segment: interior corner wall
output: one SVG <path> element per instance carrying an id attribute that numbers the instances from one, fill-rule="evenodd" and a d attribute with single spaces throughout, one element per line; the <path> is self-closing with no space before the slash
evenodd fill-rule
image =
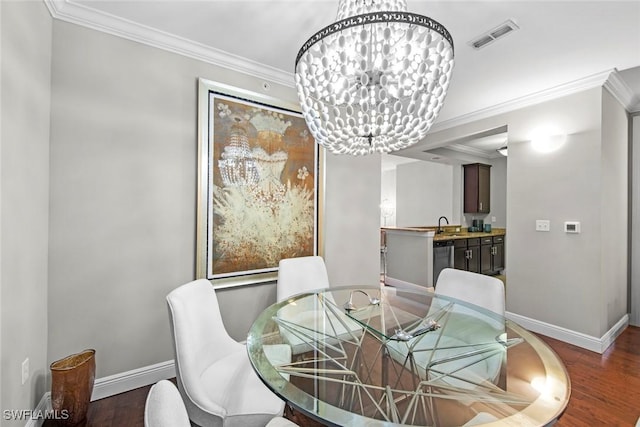
<path id="1" fill-rule="evenodd" d="M 629 140 L 629 119 L 625 109 L 608 90 L 602 88 L 602 134 L 601 152 L 602 188 L 600 209 L 602 213 L 601 223 L 602 237 L 601 248 L 602 254 L 601 283 L 608 285 L 601 287 L 603 301 L 606 301 L 601 321 L 599 337 L 603 335 L 610 329 L 627 313 L 628 297 L 628 187 L 629 183 L 628 166 Z"/>
<path id="2" fill-rule="evenodd" d="M 53 27 L 49 311 L 49 361 L 89 347 L 96 349 L 97 378 L 106 377 L 173 359 L 165 297 L 173 288 L 194 279 L 197 181 L 197 78 L 200 77 L 261 93 L 263 80 L 104 33 L 56 20 Z M 379 277 L 379 232 L 380 162 L 348 157 L 326 161 L 326 190 L 324 196 L 325 257 L 330 279 L 340 284 L 359 278 Z M 275 283 L 221 289 L 218 296 L 225 325 L 233 338 L 243 341 L 253 321 L 264 308 L 275 301 Z M 291 102 L 298 102 L 292 80 L 292 88 L 272 82 L 269 95 Z"/>
<path id="3" fill-rule="evenodd" d="M 640 326 L 640 111 L 631 117 L 631 145 L 632 158 L 631 195 L 631 254 L 630 261 L 631 267 L 630 290 L 630 324 L 636 326 Z"/>
<path id="4" fill-rule="evenodd" d="M 47 274 L 49 187 L 49 146 L 52 19 L 43 2 L 2 2 L 0 17 L 1 86 L 0 185 L 0 291 L 2 295 L 0 312 L 1 362 L 1 410 L 34 410 L 47 388 L 46 378 L 48 374 L 47 351 Z M 2 413 L 2 427 L 24 425 L 28 419 Z M 22 385 L 21 368 L 23 361 L 29 358 L 29 377 Z"/>

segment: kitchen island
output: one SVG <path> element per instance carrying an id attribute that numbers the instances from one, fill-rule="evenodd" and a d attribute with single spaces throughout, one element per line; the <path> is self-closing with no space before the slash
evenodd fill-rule
<path id="1" fill-rule="evenodd" d="M 495 274 L 504 268 L 504 239 L 506 228 L 494 228 L 489 232 L 471 232 L 459 225 L 448 225 L 440 228 L 441 232 L 437 226 L 387 227 L 380 228 L 384 236 L 385 274 L 384 281 L 387 285 L 399 287 L 434 287 L 438 272 L 444 267 L 453 267 L 486 274 Z M 443 267 L 443 254 L 447 258 Z M 445 247 L 449 252 L 444 252 Z M 434 252 L 435 245 L 437 253 Z"/>
<path id="2" fill-rule="evenodd" d="M 417 286 L 425 288 L 433 287 L 433 243 L 436 230 L 430 227 L 384 227 L 380 230 L 384 235 L 386 256 L 384 282 L 388 285 L 398 287 L 413 287 Z"/>

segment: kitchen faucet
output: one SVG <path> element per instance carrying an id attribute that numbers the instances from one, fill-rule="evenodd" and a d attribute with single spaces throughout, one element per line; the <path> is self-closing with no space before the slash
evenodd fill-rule
<path id="1" fill-rule="evenodd" d="M 447 225 L 449 225 L 449 221 L 448 220 L 445 216 L 440 216 L 438 220 L 438 225 L 437 234 L 445 232 L 444 231 L 441 227 L 441 220 L 443 219 L 445 220 Z"/>

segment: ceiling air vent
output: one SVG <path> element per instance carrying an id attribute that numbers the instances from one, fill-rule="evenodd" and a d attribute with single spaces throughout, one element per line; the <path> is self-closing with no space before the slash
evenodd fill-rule
<path id="1" fill-rule="evenodd" d="M 512 32 L 520 28 L 518 26 L 513 20 L 508 20 L 496 27 L 475 38 L 467 43 L 475 49 L 479 49 Z"/>

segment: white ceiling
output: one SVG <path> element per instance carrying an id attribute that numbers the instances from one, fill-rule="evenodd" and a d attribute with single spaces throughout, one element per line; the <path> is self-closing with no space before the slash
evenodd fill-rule
<path id="1" fill-rule="evenodd" d="M 577 81 L 615 69 L 622 71 L 640 66 L 640 0 L 616 1 L 543 1 L 417 1 L 408 0 L 408 11 L 429 16 L 444 25 L 453 35 L 455 46 L 455 65 L 449 92 L 437 123 L 454 119 Z M 225 56 L 227 64 L 242 71 L 293 86 L 293 70 L 295 57 L 301 45 L 314 33 L 335 20 L 338 0 L 138 0 L 45 0 L 55 17 L 214 62 Z M 521 28 L 480 50 L 475 50 L 467 44 L 470 40 L 508 20 L 512 20 Z M 640 68 L 620 73 L 627 85 L 640 98 Z"/>

